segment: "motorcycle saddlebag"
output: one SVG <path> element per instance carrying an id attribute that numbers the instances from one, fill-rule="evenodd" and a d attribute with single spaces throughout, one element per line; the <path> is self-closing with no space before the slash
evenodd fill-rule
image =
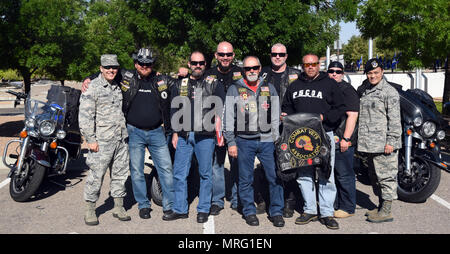
<path id="1" fill-rule="evenodd" d="M 309 167 L 314 167 L 320 178 L 328 179 L 331 172 L 330 162 L 331 158 L 330 148 L 331 150 L 331 141 L 323 128 L 319 114 L 305 113 L 298 113 L 284 117 L 283 122 L 283 128 L 280 139 L 276 142 L 276 151 L 277 175 L 283 180 L 289 180 L 295 178 L 298 171 Z"/>
<path id="2" fill-rule="evenodd" d="M 49 103 L 56 103 L 64 108 L 65 116 L 65 124 L 64 128 L 67 132 L 71 131 L 72 132 L 79 132 L 78 116 L 79 102 L 81 91 L 77 89 L 69 87 L 64 86 L 52 85 L 47 94 L 47 99 Z"/>

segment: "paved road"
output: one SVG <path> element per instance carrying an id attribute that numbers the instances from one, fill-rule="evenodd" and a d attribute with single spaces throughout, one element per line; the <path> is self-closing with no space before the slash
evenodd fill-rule
<path id="1" fill-rule="evenodd" d="M 258 215 L 260 222 L 260 227 L 251 227 L 246 225 L 240 214 L 229 208 L 230 203 L 226 201 L 226 207 L 219 216 L 210 216 L 208 223 L 200 224 L 196 222 L 196 213 L 197 197 L 190 203 L 189 218 L 170 222 L 162 221 L 162 208 L 153 204 L 152 218 L 148 220 L 139 219 L 137 205 L 132 197 L 130 180 L 126 181 L 129 194 L 125 201 L 125 205 L 133 220 L 126 222 L 121 222 L 114 218 L 111 213 L 114 201 L 108 196 L 110 176 L 106 175 L 97 210 L 101 224 L 94 227 L 85 225 L 83 219 L 83 190 L 87 173 L 83 158 L 70 164 L 67 177 L 59 177 L 54 180 L 65 187 L 52 183 L 46 184 L 44 190 L 33 200 L 23 203 L 14 202 L 9 195 L 9 185 L 6 178 L 9 170 L 0 167 L 0 210 L 2 214 L 0 218 L 0 233 L 5 234 L 17 233 L 34 234 L 69 234 L 73 233 L 90 234 L 220 234 L 350 234 L 450 234 L 450 174 L 442 171 L 441 183 L 435 194 L 424 203 L 416 204 L 395 201 L 393 207 L 394 221 L 390 223 L 374 224 L 365 221 L 365 214 L 367 208 L 373 208 L 377 202 L 377 198 L 373 194 L 370 186 L 357 181 L 357 208 L 355 216 L 345 219 L 339 219 L 340 230 L 335 231 L 329 230 L 318 222 L 314 222 L 301 226 L 294 223 L 299 214 L 295 214 L 293 218 L 286 219 L 286 226 L 282 228 L 274 228 L 265 215 Z M 147 167 L 145 171 L 149 175 L 151 168 Z"/>

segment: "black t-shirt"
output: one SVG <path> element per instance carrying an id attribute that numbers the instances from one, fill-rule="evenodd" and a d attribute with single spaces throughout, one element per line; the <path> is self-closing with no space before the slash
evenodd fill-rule
<path id="1" fill-rule="evenodd" d="M 281 77 L 284 72 L 277 73 L 272 71 L 271 75 L 273 78 L 273 80 L 274 84 L 273 84 L 277 92 L 277 94 L 280 94 L 280 87 L 281 81 Z"/>
<path id="2" fill-rule="evenodd" d="M 206 71 L 204 76 L 207 77 L 207 76 L 211 76 L 215 78 L 223 85 L 224 85 L 225 90 L 225 94 L 226 93 L 228 89 L 234 81 L 238 80 L 242 78 L 244 74 L 243 69 L 235 65 L 232 65 L 227 73 L 224 73 L 220 72 L 217 68 L 219 67 L 214 67 Z"/>
<path id="3" fill-rule="evenodd" d="M 303 72 L 299 79 L 290 84 L 286 92 L 282 107 L 282 112 L 289 114 L 287 115 L 301 112 L 306 113 L 311 113 L 322 114 L 324 118 L 323 126 L 326 131 L 331 131 L 337 128 L 341 118 L 345 113 L 345 101 L 341 90 L 339 89 L 336 81 L 328 77 L 327 73 L 321 72 L 317 78 L 313 80 L 308 80 Z"/>
<path id="4" fill-rule="evenodd" d="M 345 102 L 346 107 L 346 111 L 350 111 L 359 112 L 360 104 L 360 100 L 358 95 L 356 91 L 353 87 L 353 86 L 348 83 L 344 81 L 343 81 L 337 84 L 343 93 L 343 95 Z"/>
<path id="5" fill-rule="evenodd" d="M 151 89 L 151 78 L 147 79 L 138 79 L 139 89 L 130 106 L 127 117 L 127 122 L 132 125 L 144 129 L 154 129 L 158 127 L 162 124 L 162 119 L 161 112 L 159 108 L 158 96 L 155 91 Z"/>

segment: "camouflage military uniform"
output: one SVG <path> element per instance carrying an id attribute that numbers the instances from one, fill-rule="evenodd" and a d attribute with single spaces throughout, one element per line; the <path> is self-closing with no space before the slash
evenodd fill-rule
<path id="1" fill-rule="evenodd" d="M 108 167 L 111 166 L 111 179 L 110 188 L 111 196 L 115 198 L 122 198 L 126 195 L 125 182 L 128 176 L 129 166 L 129 161 L 128 146 L 125 140 L 128 136 L 124 116 L 122 110 L 122 93 L 120 87 L 114 83 L 110 85 L 101 74 L 97 78 L 93 79 L 86 92 L 82 94 L 80 99 L 79 122 L 81 132 L 88 144 L 98 142 L 99 148 L 98 152 L 89 152 L 86 162 L 90 169 L 85 186 L 84 197 L 86 201 L 96 202 L 99 196 L 100 191 L 104 175 Z"/>
<path id="2" fill-rule="evenodd" d="M 396 178 L 398 170 L 398 149 L 401 148 L 401 137 L 402 131 L 400 111 L 400 100 L 398 92 L 383 78 L 377 85 L 365 90 L 362 94 L 360 105 L 359 125 L 358 134 L 358 151 L 363 153 L 368 156 L 369 166 L 369 174 L 373 184 L 375 194 L 385 200 L 393 200 L 397 198 L 397 183 Z M 390 154 L 384 154 L 385 144 L 392 145 L 395 151 Z"/>

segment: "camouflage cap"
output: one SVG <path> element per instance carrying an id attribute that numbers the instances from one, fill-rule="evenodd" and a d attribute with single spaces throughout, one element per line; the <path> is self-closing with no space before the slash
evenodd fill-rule
<path id="1" fill-rule="evenodd" d="M 117 55 L 113 54 L 105 54 L 101 56 L 101 66 L 120 66 L 117 60 Z"/>

